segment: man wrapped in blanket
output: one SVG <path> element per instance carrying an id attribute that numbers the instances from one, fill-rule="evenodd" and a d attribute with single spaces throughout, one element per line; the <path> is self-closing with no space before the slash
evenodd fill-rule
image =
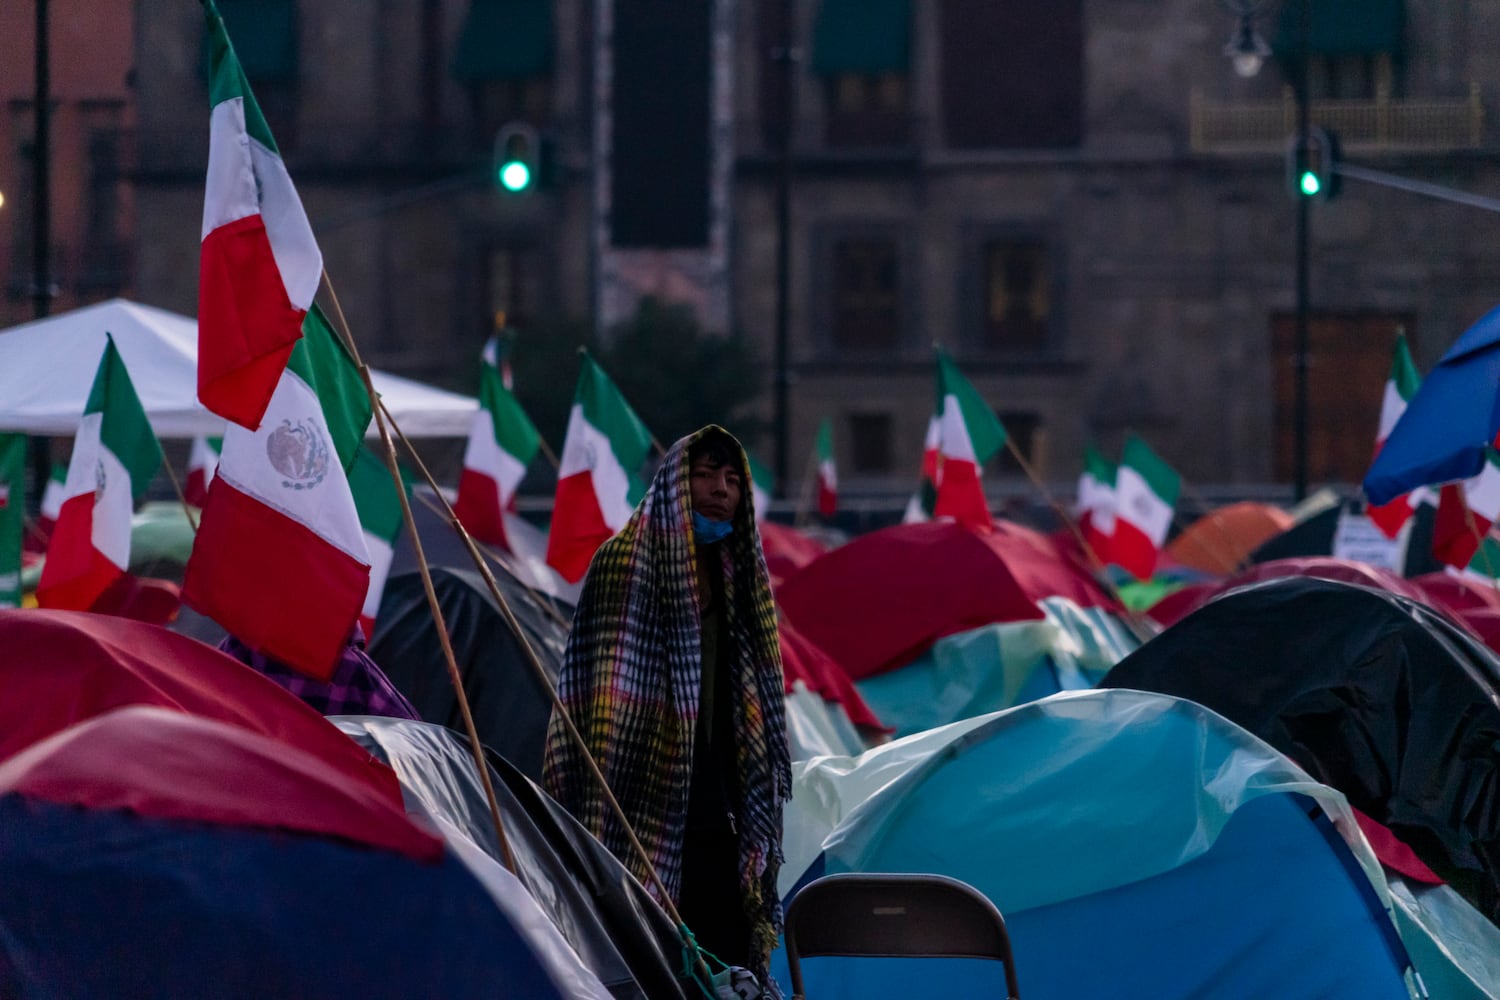
<path id="1" fill-rule="evenodd" d="M 583 586 L 558 681 L 560 696 L 698 944 L 730 965 L 745 967 L 768 984 L 767 965 L 782 925 L 776 881 L 780 865 L 783 805 L 790 795 L 790 771 L 776 614 L 752 504 L 748 462 L 742 446 L 726 431 L 712 424 L 674 443 L 626 526 L 595 553 Z M 648 887 L 655 887 L 554 712 L 544 764 L 545 786 Z"/>

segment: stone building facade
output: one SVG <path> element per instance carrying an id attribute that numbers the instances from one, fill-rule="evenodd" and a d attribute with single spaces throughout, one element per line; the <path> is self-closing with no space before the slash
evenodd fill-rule
<path id="1" fill-rule="evenodd" d="M 546 313 L 593 317 L 601 298 L 599 102 L 617 100 L 595 44 L 626 15 L 661 26 L 663 91 L 682 86 L 681 66 L 711 66 L 686 80 L 709 89 L 701 128 L 727 203 L 727 289 L 714 289 L 734 328 L 753 338 L 768 374 L 764 413 L 771 418 L 776 318 L 777 49 L 790 8 L 795 82 L 791 127 L 788 468 L 797 477 L 822 419 L 831 418 L 845 494 L 891 500 L 911 491 L 933 395 L 932 344 L 943 344 L 995 407 L 1043 480 L 1069 490 L 1090 440 L 1108 452 L 1134 429 L 1201 490 L 1286 497 L 1292 477 L 1295 204 L 1287 189 L 1284 149 L 1294 118 L 1284 64 L 1273 56 L 1254 78 L 1237 76 L 1223 50 L 1237 23 L 1227 4 L 1208 0 L 563 0 L 219 0 L 323 246 L 330 276 L 372 364 L 464 389 L 498 311 L 518 326 Z M 1395 330 L 1406 330 L 1422 369 L 1500 298 L 1499 219 L 1479 209 L 1349 180 L 1338 197 L 1310 208 L 1309 472 L 1312 483 L 1356 481 L 1368 456 Z M 1500 196 L 1500 146 L 1491 109 L 1500 98 L 1500 9 L 1479 0 L 1315 0 L 1308 49 L 1313 120 L 1337 133 L 1349 163 L 1481 195 Z M 202 69 L 202 17 L 193 4 L 138 3 L 134 9 L 136 130 L 134 285 L 144 301 L 192 311 L 208 115 Z M 546 144 L 546 184 L 522 198 L 502 196 L 488 177 L 495 130 L 510 120 L 532 123 Z M 1284 54 L 1297 0 L 1265 0 L 1253 26 Z M 609 147 L 650 168 L 656 136 L 615 131 Z M 989 482 L 998 496 L 1027 489 L 1016 462 L 1000 459 Z M 680 146 L 662 143 L 659 163 L 669 176 Z M 693 301 L 700 288 L 661 288 Z"/>

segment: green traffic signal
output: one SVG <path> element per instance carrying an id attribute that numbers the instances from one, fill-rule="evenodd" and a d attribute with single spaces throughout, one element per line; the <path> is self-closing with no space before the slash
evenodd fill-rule
<path id="1" fill-rule="evenodd" d="M 529 167 L 523 162 L 513 160 L 503 164 L 498 172 L 498 180 L 502 187 L 509 192 L 518 193 L 525 191 L 530 185 L 532 180 L 532 173 Z"/>
<path id="2" fill-rule="evenodd" d="M 1304 170 L 1300 176 L 1300 190 L 1304 196 L 1311 197 L 1318 195 L 1322 188 L 1322 184 L 1317 174 L 1310 170 Z"/>

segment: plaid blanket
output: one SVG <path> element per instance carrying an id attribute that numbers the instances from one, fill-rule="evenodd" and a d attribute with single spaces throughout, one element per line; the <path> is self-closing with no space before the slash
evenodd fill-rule
<path id="1" fill-rule="evenodd" d="M 648 491 L 625 527 L 595 553 L 578 603 L 558 682 L 560 698 L 589 746 L 674 902 L 681 898 L 681 858 L 702 676 L 700 615 L 689 485 L 688 447 L 711 427 L 677 441 L 667 452 Z M 730 644 L 735 749 L 740 800 L 737 805 L 741 896 L 752 931 L 750 954 L 762 983 L 782 922 L 776 880 L 780 865 L 783 804 L 790 796 L 790 770 L 776 613 L 752 505 L 748 461 L 736 444 L 745 489 L 730 538 L 718 544 L 723 563 L 725 617 L 722 634 Z M 657 890 L 555 714 L 549 731 L 544 770 L 545 787 L 624 863 L 654 894 Z"/>
<path id="2" fill-rule="evenodd" d="M 361 714 L 420 720 L 421 716 L 366 652 L 363 634 L 357 624 L 353 634 L 341 654 L 335 672 L 327 682 L 312 678 L 248 646 L 232 635 L 226 635 L 217 648 L 243 663 L 257 670 L 325 715 Z"/>

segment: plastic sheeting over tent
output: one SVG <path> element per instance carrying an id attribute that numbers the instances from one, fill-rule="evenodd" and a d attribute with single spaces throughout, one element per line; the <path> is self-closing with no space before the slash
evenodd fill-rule
<path id="1" fill-rule="evenodd" d="M 680 941 L 672 921 L 611 853 L 516 768 L 489 752 L 488 762 L 517 876 L 577 954 L 617 1000 L 683 997 L 676 972 L 681 968 Z M 424 723 L 370 716 L 343 716 L 331 720 L 360 745 L 389 763 L 398 773 L 412 813 L 440 819 L 494 860 L 501 857 L 485 793 L 466 741 L 448 729 Z"/>
<path id="2" fill-rule="evenodd" d="M 1064 1000 L 1088 996 L 1123 998 L 1318 996 L 1406 998 L 1408 961 L 1387 905 L 1385 882 L 1343 799 L 1254 737 L 1194 703 L 1132 690 L 1067 693 L 881 747 L 854 759 L 822 759 L 797 766 L 788 825 L 787 864 L 810 853 L 805 838 L 827 828 L 808 876 L 845 871 L 934 872 L 965 880 L 989 897 L 1004 914 L 1013 943 L 1022 997 Z M 985 962 L 817 959 L 804 961 L 809 997 L 838 998 L 881 996 L 979 996 L 997 974 Z"/>
<path id="3" fill-rule="evenodd" d="M 47 435 L 73 435 L 79 425 L 106 341 L 106 333 L 112 335 L 155 433 L 161 438 L 222 435 L 225 421 L 201 406 L 197 398 L 197 324 L 194 318 L 118 298 L 0 330 L 0 430 Z M 467 436 L 478 401 L 383 372 L 371 371 L 374 386 L 401 429 L 410 437 Z"/>
<path id="4" fill-rule="evenodd" d="M 1353 806 L 1386 827 L 1492 920 L 1500 917 L 1500 760 L 1495 748 L 1500 729 L 1500 660 L 1474 637 L 1424 605 L 1398 596 L 1338 582 L 1290 577 L 1240 589 L 1211 602 L 1126 657 L 1102 681 L 1100 686 L 1158 691 L 1199 702 L 1276 746 L 1321 780 L 1345 793 Z"/>
<path id="5" fill-rule="evenodd" d="M 1062 598 L 1048 598 L 1039 602 L 1047 617 L 1041 621 L 991 625 L 939 639 L 929 651 L 908 666 L 860 681 L 857 688 L 901 736 L 1015 706 L 1062 691 L 1092 688 L 1123 657 L 1139 646 L 1139 640 L 1115 618 L 1098 608 L 1083 609 Z"/>
<path id="6" fill-rule="evenodd" d="M 509 892 L 502 902 L 433 836 L 417 829 L 396 805 L 371 795 L 305 752 L 238 727 L 159 708 L 137 706 L 115 710 L 64 730 L 0 765 L 0 989 L 3 996 L 187 996 L 245 998 L 306 996 L 356 998 L 505 995 L 547 998 L 607 996 L 567 949 L 522 928 L 534 905 L 524 893 Z M 410 841 L 423 846 L 412 858 Z"/>
<path id="7" fill-rule="evenodd" d="M 926 651 L 938 638 L 992 623 L 1041 619 L 1040 598 L 1062 596 L 1081 606 L 1121 610 L 1083 564 L 1039 532 L 1009 522 L 997 522 L 994 532 L 977 533 L 950 520 L 890 526 L 855 539 L 817 559 L 777 588 L 777 602 L 794 625 L 857 680 L 905 665 Z"/>

